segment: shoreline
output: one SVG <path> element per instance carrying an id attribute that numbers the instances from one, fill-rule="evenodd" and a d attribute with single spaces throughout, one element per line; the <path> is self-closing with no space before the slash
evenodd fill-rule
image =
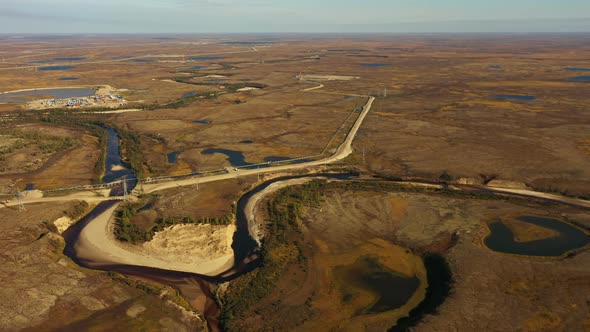
<path id="1" fill-rule="evenodd" d="M 160 255 L 151 254 L 141 248 L 129 244 L 119 243 L 116 239 L 113 232 L 113 223 L 115 211 L 121 203 L 117 203 L 97 216 L 94 220 L 83 228 L 74 246 L 78 259 L 85 261 L 93 268 L 98 268 L 115 264 L 156 268 L 166 270 L 192 273 L 209 276 L 214 276 L 225 271 L 233 266 L 234 261 L 233 257 L 233 253 L 211 260 L 194 260 L 189 263 L 185 262 L 171 261 L 166 259 Z"/>

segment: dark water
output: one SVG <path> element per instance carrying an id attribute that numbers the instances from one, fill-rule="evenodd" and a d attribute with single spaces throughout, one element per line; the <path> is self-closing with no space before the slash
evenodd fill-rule
<path id="1" fill-rule="evenodd" d="M 495 70 L 503 69 L 503 67 L 498 65 L 492 65 L 487 68 L 492 69 L 497 69 Z"/>
<path id="2" fill-rule="evenodd" d="M 208 155 L 219 154 L 223 154 L 227 156 L 226 160 L 233 166 L 235 167 L 253 165 L 245 161 L 245 158 L 242 152 L 238 151 L 220 148 L 211 148 L 202 151 L 201 154 Z"/>
<path id="3" fill-rule="evenodd" d="M 60 57 L 52 59 L 55 61 L 82 61 L 87 59 L 88 58 L 80 57 Z"/>
<path id="4" fill-rule="evenodd" d="M 231 42 L 226 42 L 220 43 L 223 45 L 267 45 L 274 44 L 274 42 L 268 41 L 229 41 Z"/>
<path id="5" fill-rule="evenodd" d="M 38 70 L 45 71 L 62 71 L 69 70 L 75 68 L 74 66 L 49 66 L 47 67 L 42 67 L 38 68 Z"/>
<path id="6" fill-rule="evenodd" d="M 94 95 L 96 91 L 94 89 L 86 88 L 60 88 L 58 89 L 51 89 L 41 90 L 27 91 L 15 92 L 3 94 L 0 94 L 0 102 L 23 102 L 27 101 L 27 98 L 20 98 L 18 97 L 44 96 L 49 95 L 53 97 L 58 99 L 80 97 L 85 97 Z"/>
<path id="7" fill-rule="evenodd" d="M 173 164 L 171 163 L 175 163 L 178 157 L 181 153 L 183 151 L 173 151 L 175 152 L 168 153 L 167 156 L 168 163 Z"/>
<path id="8" fill-rule="evenodd" d="M 191 122 L 204 125 L 207 125 L 211 122 L 208 120 L 194 120 Z"/>
<path id="9" fill-rule="evenodd" d="M 266 162 L 277 162 L 284 161 L 292 159 L 293 158 L 288 157 L 274 156 L 267 156 L 269 157 L 265 157 L 264 160 Z"/>
<path id="10" fill-rule="evenodd" d="M 24 190 L 27 191 L 34 190 L 35 188 L 34 189 L 34 184 L 32 183 L 27 183 Z"/>
<path id="11" fill-rule="evenodd" d="M 151 63 L 156 62 L 156 60 L 150 59 L 139 58 L 137 59 L 133 59 L 129 60 L 132 62 L 141 63 Z"/>
<path id="12" fill-rule="evenodd" d="M 236 208 L 236 231 L 234 234 L 232 246 L 236 260 L 235 261 L 237 266 L 256 253 L 259 248 L 257 243 L 250 235 L 248 227 L 248 220 L 245 211 L 245 207 L 248 202 L 253 196 L 267 188 L 271 185 L 275 183 L 287 180 L 308 177 L 305 175 L 300 176 L 290 176 L 277 178 L 266 182 L 256 187 L 241 197 L 238 201 Z M 353 176 L 349 174 L 317 174 L 313 176 L 323 176 L 330 179 L 347 180 L 351 179 Z M 256 267 L 259 262 L 258 260 L 249 263 L 251 268 Z"/>
<path id="13" fill-rule="evenodd" d="M 195 91 L 191 92 L 188 92 L 184 94 L 183 94 L 181 98 L 183 99 L 192 97 L 197 95 L 197 92 L 193 92 Z"/>
<path id="14" fill-rule="evenodd" d="M 519 95 L 495 95 L 494 97 L 497 99 L 509 100 L 526 101 L 533 101 L 537 99 L 537 98 L 533 96 Z"/>
<path id="15" fill-rule="evenodd" d="M 223 78 L 209 78 L 204 80 L 206 82 L 213 82 L 220 83 L 227 82 L 227 79 Z"/>
<path id="16" fill-rule="evenodd" d="M 590 82 L 590 76 L 579 76 L 577 77 L 573 77 L 568 79 L 568 81 L 573 82 Z"/>
<path id="17" fill-rule="evenodd" d="M 245 213 L 245 206 L 252 196 L 276 182 L 296 178 L 305 177 L 305 175 L 279 178 L 269 181 L 255 188 L 241 197 L 238 201 L 236 209 L 236 231 L 233 238 L 232 248 L 236 257 L 234 266 L 231 270 L 216 277 L 212 277 L 191 273 L 174 271 L 138 266 L 116 264 L 112 265 L 99 262 L 89 261 L 79 258 L 75 246 L 83 229 L 99 215 L 117 203 L 116 201 L 107 201 L 101 203 L 85 217 L 66 231 L 63 235 L 66 242 L 64 253 L 80 266 L 93 269 L 116 272 L 135 277 L 144 278 L 176 288 L 190 301 L 195 290 L 203 291 L 211 303 L 204 314 L 210 329 L 217 326 L 217 320 L 219 313 L 219 307 L 215 301 L 215 297 L 210 291 L 208 283 L 218 283 L 230 281 L 257 268 L 260 264 L 260 260 L 257 254 L 258 244 L 249 234 L 247 219 Z M 344 180 L 351 179 L 350 174 L 318 174 L 317 176 L 326 176 L 330 178 Z M 116 152 L 111 149 L 111 153 Z"/>
<path id="18" fill-rule="evenodd" d="M 194 69 L 199 70 L 207 67 L 205 66 L 193 66 L 190 68 Z"/>
<path id="19" fill-rule="evenodd" d="M 225 59 L 225 57 L 219 56 L 194 56 L 196 57 L 191 57 L 188 59 L 195 61 L 201 61 L 214 60 L 218 60 Z"/>
<path id="20" fill-rule="evenodd" d="M 77 77 L 60 77 L 62 78 L 58 78 L 58 80 L 63 81 L 70 81 L 79 80 L 79 78 Z"/>
<path id="21" fill-rule="evenodd" d="M 292 159 L 288 157 L 276 156 L 269 156 L 264 158 L 265 163 L 259 164 L 254 164 L 246 162 L 243 153 L 239 151 L 220 148 L 211 148 L 202 151 L 201 153 L 205 155 L 210 155 L 218 153 L 223 154 L 227 156 L 226 160 L 234 167 L 244 167 L 242 168 L 251 167 L 269 167 L 271 162 L 272 163 L 284 161 Z M 303 163 L 309 161 L 309 159 L 294 160 L 292 163 Z M 251 144 L 252 141 L 243 141 L 240 143 L 247 144 Z"/>
<path id="22" fill-rule="evenodd" d="M 240 81 L 247 82 L 253 81 L 253 79 L 247 78 L 243 78 L 245 79 L 240 79 Z"/>
<path id="23" fill-rule="evenodd" d="M 426 255 L 423 259 L 427 274 L 428 285 L 424 300 L 415 308 L 410 311 L 409 316 L 400 319 L 395 326 L 388 330 L 391 332 L 405 332 L 409 330 L 420 322 L 424 316 L 429 315 L 436 314 L 438 307 L 444 302 L 451 292 L 453 282 L 451 269 L 443 256 L 437 255 Z"/>
<path id="24" fill-rule="evenodd" d="M 99 263 L 79 258 L 75 246 L 83 229 L 99 215 L 117 203 L 116 201 L 106 201 L 101 203 L 79 222 L 73 225 L 67 230 L 63 234 L 66 244 L 63 253 L 78 265 L 87 268 L 98 270 L 120 273 L 132 277 L 151 280 L 152 281 L 173 287 L 181 292 L 188 301 L 192 301 L 191 294 L 195 294 L 204 293 L 207 298 L 209 303 L 204 313 L 210 331 L 219 331 L 217 319 L 220 310 L 214 296 L 210 291 L 209 282 L 214 282 L 213 278 L 196 274 L 164 270 L 146 267 L 114 264 L 112 265 Z"/>
<path id="25" fill-rule="evenodd" d="M 578 72 L 590 72 L 590 68 L 586 68 L 572 67 L 566 67 L 568 68 L 564 68 L 564 70 Z"/>
<path id="26" fill-rule="evenodd" d="M 375 68 L 385 67 L 389 65 L 386 64 L 378 63 L 362 63 L 361 66 Z"/>
<path id="27" fill-rule="evenodd" d="M 356 314 L 364 314 L 381 313 L 399 308 L 408 302 L 420 285 L 420 280 L 416 277 L 407 277 L 388 269 L 379 263 L 377 259 L 368 255 L 357 260 L 354 264 L 345 266 L 338 266 L 334 268 L 334 273 L 335 279 L 339 281 L 344 295 L 343 301 L 350 301 L 354 296 L 354 288 L 360 289 L 369 292 L 378 296 L 378 301 Z"/>
<path id="28" fill-rule="evenodd" d="M 557 219 L 531 216 L 522 216 L 517 218 L 518 220 L 535 225 L 556 231 L 560 234 L 554 237 L 538 240 L 526 242 L 515 242 L 513 233 L 502 221 L 497 221 L 489 224 L 490 234 L 484 240 L 484 244 L 490 249 L 498 252 L 522 255 L 535 256 L 544 256 L 555 257 L 563 255 L 570 251 L 578 249 L 590 244 L 590 237 L 581 230 Z"/>
<path id="29" fill-rule="evenodd" d="M 27 62 L 27 64 L 43 64 L 52 62 L 52 60 L 35 60 Z"/>
<path id="30" fill-rule="evenodd" d="M 110 128 L 104 128 L 108 135 L 107 149 L 105 163 L 105 174 L 103 177 L 103 183 L 109 183 L 120 179 L 125 176 L 130 178 L 134 178 L 134 174 L 123 162 L 120 155 L 120 151 L 119 144 L 120 144 L 118 135 L 116 131 Z M 112 171 L 112 166 L 123 166 L 124 169 L 117 171 Z"/>
<path id="31" fill-rule="evenodd" d="M 251 144 L 255 143 L 251 140 L 244 140 L 239 142 L 241 144 Z"/>
<path id="32" fill-rule="evenodd" d="M 151 200 L 146 204 L 137 210 L 137 213 L 139 213 L 150 210 L 154 207 L 155 203 L 155 199 Z"/>

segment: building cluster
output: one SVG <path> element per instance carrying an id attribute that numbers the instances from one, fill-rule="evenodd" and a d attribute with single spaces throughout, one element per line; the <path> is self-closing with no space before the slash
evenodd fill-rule
<path id="1" fill-rule="evenodd" d="M 80 107 L 89 107 L 93 106 L 102 107 L 119 107 L 124 105 L 128 102 L 120 95 L 106 94 L 97 95 L 86 97 L 81 97 L 58 99 L 50 99 L 42 101 L 42 106 L 51 107 L 69 107 L 73 108 Z"/>

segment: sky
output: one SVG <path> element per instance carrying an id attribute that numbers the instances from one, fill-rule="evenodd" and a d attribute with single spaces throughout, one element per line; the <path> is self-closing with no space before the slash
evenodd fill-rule
<path id="1" fill-rule="evenodd" d="M 497 32 L 590 32 L 590 0 L 0 0 L 0 34 L 25 33 L 249 33 L 312 32 L 345 33 L 390 32 L 394 33 Z"/>

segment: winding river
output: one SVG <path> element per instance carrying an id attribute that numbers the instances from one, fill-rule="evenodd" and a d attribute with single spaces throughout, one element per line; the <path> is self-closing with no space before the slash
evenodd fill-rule
<path id="1" fill-rule="evenodd" d="M 106 201 L 100 204 L 79 222 L 68 229 L 64 234 L 66 245 L 64 253 L 79 265 L 88 268 L 121 273 L 130 276 L 150 280 L 173 287 L 181 292 L 193 307 L 197 308 L 196 296 L 206 296 L 205 307 L 198 310 L 204 313 L 210 331 L 219 331 L 218 319 L 220 312 L 220 308 L 211 291 L 213 285 L 232 280 L 257 268 L 261 262 L 259 254 L 259 247 L 260 239 L 251 225 L 252 221 L 248 214 L 247 205 L 255 196 L 271 186 L 288 180 L 322 178 L 342 180 L 350 180 L 351 176 L 347 174 L 316 174 L 314 175 L 290 176 L 273 179 L 258 186 L 242 196 L 237 203 L 236 210 L 236 231 L 233 238 L 232 248 L 234 253 L 234 262 L 232 267 L 223 272 L 213 276 L 148 267 L 129 264 L 115 264 L 106 257 L 102 260 L 97 258 L 91 259 L 82 258 L 76 247 L 82 232 L 91 222 L 106 211 L 115 207 L 120 202 L 114 201 Z M 427 257 L 425 263 L 427 269 L 429 286 L 425 300 L 410 313 L 410 318 L 402 319 L 393 330 L 397 331 L 417 323 L 424 314 L 434 311 L 444 300 L 449 292 L 450 273 L 443 258 L 431 259 Z M 114 181 L 126 176 L 133 178 L 133 173 L 121 160 L 119 148 L 119 139 L 115 130 L 105 128 L 109 136 L 105 161 L 107 171 L 103 179 L 104 182 Z M 402 300 L 394 296 L 386 299 L 389 303 Z M 120 189 L 111 191 L 111 196 L 120 195 Z M 381 310 L 377 307 L 370 310 Z"/>
<path id="2" fill-rule="evenodd" d="M 348 174 L 316 174 L 314 175 L 289 176 L 274 179 L 261 184 L 242 196 L 237 203 L 236 212 L 236 223 L 237 229 L 233 238 L 232 248 L 234 252 L 234 265 L 226 271 L 215 276 L 209 276 L 193 273 L 168 270 L 128 264 L 114 264 L 105 256 L 104 260 L 96 259 L 87 259 L 77 251 L 77 244 L 84 229 L 100 215 L 120 204 L 116 201 L 110 201 L 102 202 L 85 217 L 66 231 L 63 235 L 66 242 L 64 254 L 71 258 L 76 264 L 88 268 L 115 272 L 130 276 L 149 280 L 170 286 L 180 291 L 191 305 L 196 306 L 196 295 L 203 294 L 207 298 L 205 307 L 200 309 L 204 314 L 210 331 L 219 331 L 219 326 L 217 320 L 221 309 L 214 299 L 211 289 L 213 285 L 232 280 L 258 267 L 261 260 L 259 254 L 259 240 L 256 235 L 253 236 L 246 206 L 251 199 L 273 185 L 281 182 L 298 179 L 305 180 L 319 178 L 339 180 L 348 180 L 352 177 Z M 119 139 L 115 130 L 105 128 L 108 134 L 107 155 L 105 159 L 107 171 L 103 178 L 104 182 L 116 181 L 126 176 L 133 177 L 133 172 L 124 165 L 119 154 Z M 113 190 L 111 195 L 117 195 L 121 193 Z"/>

